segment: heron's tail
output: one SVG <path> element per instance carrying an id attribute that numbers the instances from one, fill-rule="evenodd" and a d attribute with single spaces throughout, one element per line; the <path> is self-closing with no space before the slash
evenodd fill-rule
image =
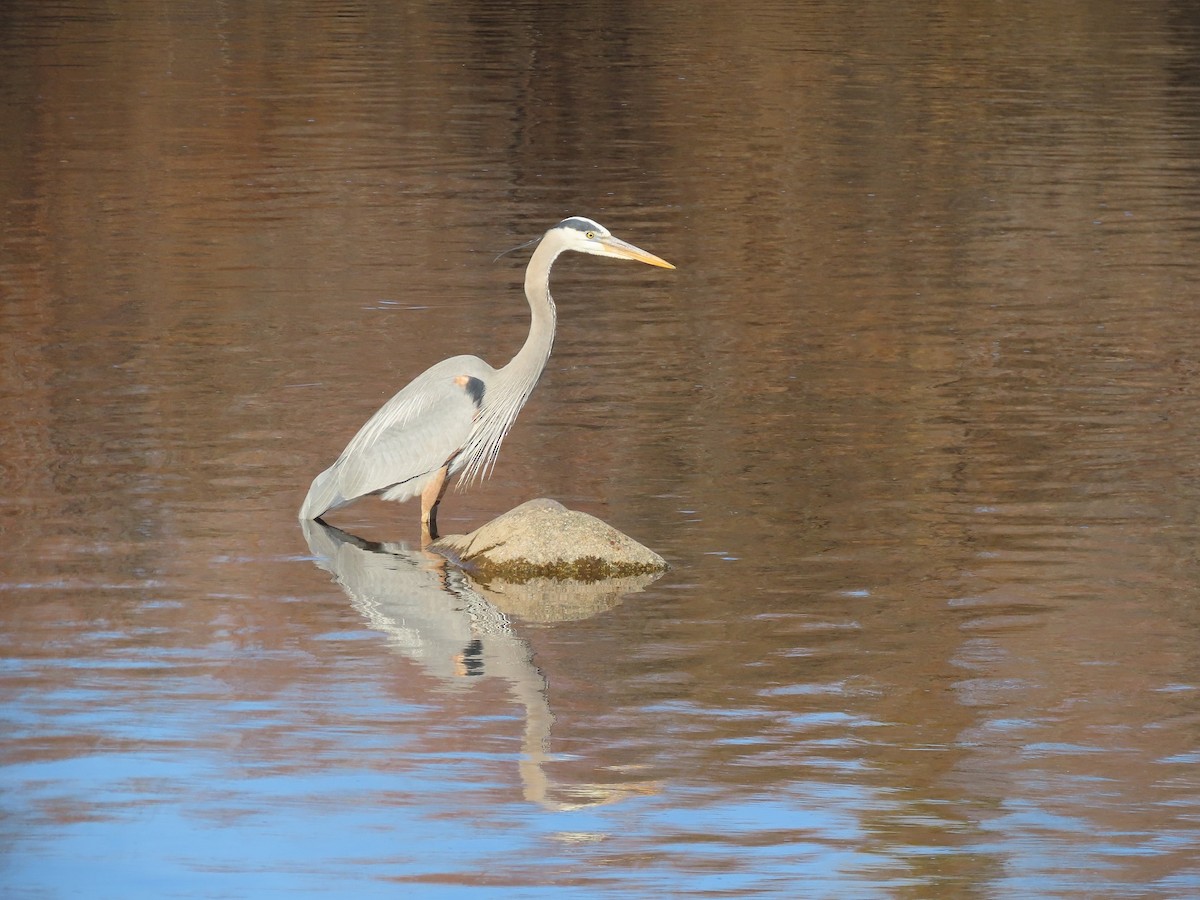
<path id="1" fill-rule="evenodd" d="M 299 513 L 299 520 L 315 520 L 330 510 L 346 504 L 349 500 L 342 496 L 337 488 L 336 467 L 331 467 L 315 477 Z"/>

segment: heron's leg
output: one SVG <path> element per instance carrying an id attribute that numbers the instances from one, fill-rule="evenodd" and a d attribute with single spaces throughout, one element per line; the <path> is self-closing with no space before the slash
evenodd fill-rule
<path id="1" fill-rule="evenodd" d="M 426 546 L 438 537 L 436 522 L 437 509 L 448 483 L 448 474 L 449 462 L 438 470 L 421 494 L 422 546 Z"/>

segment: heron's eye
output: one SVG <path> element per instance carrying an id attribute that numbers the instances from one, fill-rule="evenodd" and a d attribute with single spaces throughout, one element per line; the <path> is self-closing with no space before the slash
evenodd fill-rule
<path id="1" fill-rule="evenodd" d="M 595 232 L 591 231 L 587 231 L 585 235 L 588 240 L 595 239 Z"/>

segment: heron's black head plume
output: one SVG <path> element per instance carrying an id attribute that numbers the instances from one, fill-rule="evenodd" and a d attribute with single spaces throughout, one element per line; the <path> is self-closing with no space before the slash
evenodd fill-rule
<path id="1" fill-rule="evenodd" d="M 514 247 L 501 252 L 492 260 L 495 262 L 505 255 L 535 244 L 542 240 L 545 235 L 540 235 L 532 239 Z"/>
<path id="2" fill-rule="evenodd" d="M 591 219 L 580 216 L 572 216 L 560 222 L 555 228 L 570 228 L 580 232 L 595 232 L 601 234 L 608 234 L 608 231 L 603 226 Z"/>

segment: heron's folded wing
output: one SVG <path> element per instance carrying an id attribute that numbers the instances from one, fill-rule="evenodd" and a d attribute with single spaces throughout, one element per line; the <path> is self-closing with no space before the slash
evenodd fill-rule
<path id="1" fill-rule="evenodd" d="M 362 496 L 412 481 L 437 470 L 455 455 L 467 442 L 478 407 L 475 395 L 464 386 L 462 377 L 430 371 L 419 377 L 383 406 L 362 428 L 349 444 L 338 462 L 338 489 L 345 498 Z M 418 493 L 423 485 L 415 485 L 411 494 L 390 497 L 396 499 Z"/>

